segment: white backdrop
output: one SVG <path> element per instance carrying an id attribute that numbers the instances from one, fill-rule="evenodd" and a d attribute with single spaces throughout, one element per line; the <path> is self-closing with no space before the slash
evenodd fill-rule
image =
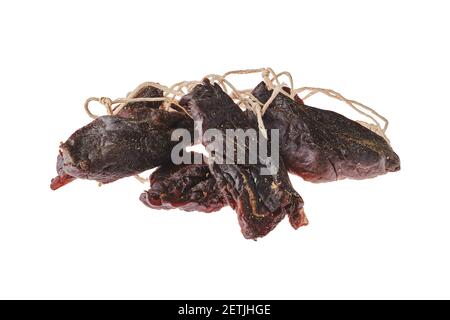
<path id="1" fill-rule="evenodd" d="M 446 1 L 248 1 L 207 2 L 177 1 L 103 1 L 69 2 L 43 0 L 4 2 L 0 3 L 0 83 L 3 115 L 1 125 L 0 298 L 293 298 L 450 298 L 450 220 L 448 188 L 449 58 L 449 6 Z M 149 210 L 137 198 L 145 187 L 131 177 L 99 188 L 95 182 L 77 181 L 55 192 L 49 189 L 49 181 L 55 174 L 55 163 L 59 142 L 65 140 L 74 130 L 90 121 L 82 109 L 83 100 L 89 96 L 121 97 L 143 81 L 158 81 L 165 84 L 235 69 L 265 67 L 291 71 L 298 87 L 306 85 L 331 88 L 373 107 L 390 119 L 389 138 L 402 160 L 402 171 L 374 179 L 314 185 L 293 176 L 293 183 L 304 199 L 310 225 L 295 232 L 285 220 L 271 234 L 257 242 L 246 240 L 241 236 L 235 214 L 228 208 L 212 214 Z M 315 106 L 332 108 L 350 116 L 341 104 L 319 97 L 309 102 Z"/>

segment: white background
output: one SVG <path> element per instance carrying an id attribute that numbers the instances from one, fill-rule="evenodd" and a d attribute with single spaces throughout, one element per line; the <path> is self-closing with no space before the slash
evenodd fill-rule
<path id="1" fill-rule="evenodd" d="M 450 109 L 449 100 L 449 5 L 444 1 L 278 1 L 229 1 L 223 2 L 151 1 L 3 1 L 0 5 L 0 83 L 2 111 L 1 124 L 0 298 L 293 298 L 450 298 L 450 235 L 448 134 Z M 365 181 L 347 181 L 315 185 L 293 176 L 293 183 L 304 199 L 310 225 L 295 232 L 285 220 L 271 234 L 257 242 L 246 240 L 241 235 L 235 214 L 228 208 L 213 214 L 153 211 L 143 206 L 137 198 L 145 187 L 131 177 L 99 188 L 93 181 L 77 181 L 55 192 L 49 189 L 49 181 L 55 174 L 55 163 L 59 142 L 65 140 L 74 130 L 90 121 L 82 109 L 83 100 L 90 96 L 120 97 L 143 81 L 157 81 L 167 84 L 239 68 L 264 67 L 291 71 L 298 87 L 307 85 L 331 88 L 371 106 L 391 120 L 388 134 L 403 163 L 400 172 Z M 351 116 L 341 104 L 324 98 L 318 98 L 309 102 L 316 106 L 333 108 Z M 256 84 L 256 79 L 249 79 L 248 87 Z"/>

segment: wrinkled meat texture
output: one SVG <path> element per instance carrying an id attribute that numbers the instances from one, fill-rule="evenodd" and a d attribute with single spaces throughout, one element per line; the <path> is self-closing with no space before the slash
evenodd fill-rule
<path id="1" fill-rule="evenodd" d="M 153 109 L 163 108 L 163 101 L 137 101 L 135 102 L 130 102 L 126 104 L 120 110 L 117 114 L 122 117 L 137 120 L 143 120 L 152 117 L 153 113 Z M 163 91 L 150 85 L 148 85 L 143 87 L 139 90 L 130 98 L 163 98 Z M 184 112 L 178 106 L 172 103 L 170 104 L 170 108 L 175 111 Z"/>
<path id="2" fill-rule="evenodd" d="M 273 175 L 261 175 L 260 171 L 266 159 L 259 159 L 258 164 L 219 164 L 213 161 L 209 161 L 210 169 L 214 176 L 223 197 L 227 199 L 228 203 L 237 213 L 242 232 L 245 238 L 254 239 L 264 236 L 270 232 L 287 214 L 293 227 L 297 228 L 308 223 L 303 210 L 303 200 L 293 189 L 286 171 L 280 158 L 280 167 L 277 173 Z M 251 121 L 233 101 L 217 84 L 211 85 L 208 80 L 204 80 L 203 84 L 198 85 L 187 95 L 180 100 L 180 104 L 189 109 L 194 119 L 202 122 L 202 128 L 203 132 L 208 129 L 219 129 L 223 136 L 226 129 L 258 129 L 255 119 Z M 206 146 L 214 142 L 203 139 L 202 143 Z M 234 148 L 238 147 L 247 148 L 244 144 L 239 146 L 235 144 Z"/>
<path id="3" fill-rule="evenodd" d="M 164 164 L 152 173 L 150 177 L 150 190 L 146 191 L 141 194 L 140 200 L 146 205 L 151 208 L 158 209 L 180 209 L 186 211 L 193 211 L 210 212 L 217 211 L 228 204 L 222 196 L 214 178 L 210 171 L 207 163 L 204 162 L 200 164 L 183 164 L 177 165 L 170 163 Z"/>
<path id="4" fill-rule="evenodd" d="M 345 117 L 335 112 L 311 107 L 304 105 L 300 99 L 295 101 L 279 93 L 264 114 L 264 122 L 267 129 L 280 129 L 281 154 L 289 171 L 298 175 L 307 181 L 316 182 L 324 182 L 347 178 L 356 179 L 363 179 L 370 178 L 390 172 L 398 171 L 400 167 L 400 161 L 397 155 L 386 141 L 380 136 L 356 122 Z M 257 99 L 264 103 L 269 100 L 271 93 L 262 81 L 252 92 Z"/>
<path id="5" fill-rule="evenodd" d="M 121 117 L 139 120 L 147 119 L 152 113 L 152 109 L 157 109 L 162 105 L 163 101 L 139 101 L 137 102 L 129 102 L 121 109 L 117 115 L 121 116 Z M 136 92 L 136 94 L 131 98 L 159 98 L 163 97 L 163 91 L 154 87 L 150 86 L 145 86 Z"/>
<path id="6" fill-rule="evenodd" d="M 70 177 L 94 180 L 104 183 L 108 183 L 124 177 L 131 176 L 160 165 L 170 160 L 170 155 L 172 148 L 177 142 L 171 140 L 171 132 L 177 128 L 183 128 L 193 131 L 193 123 L 191 119 L 179 112 L 171 112 L 155 109 L 149 109 L 144 120 L 127 119 L 117 115 L 111 116 L 101 116 L 72 134 L 67 141 L 61 144 L 57 162 L 58 177 L 52 179 L 51 188 L 56 189 L 69 182 Z"/>

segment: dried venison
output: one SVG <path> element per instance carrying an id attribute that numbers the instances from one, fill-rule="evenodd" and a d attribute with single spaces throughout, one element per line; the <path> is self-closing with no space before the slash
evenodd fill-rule
<path id="1" fill-rule="evenodd" d="M 131 176 L 160 165 L 165 162 L 170 161 L 170 155 L 172 148 L 177 142 L 171 140 L 171 134 L 174 129 L 183 128 L 193 131 L 193 121 L 185 115 L 178 112 L 171 112 L 155 109 L 149 109 L 144 120 L 127 119 L 117 115 L 99 117 L 70 136 L 68 140 L 61 144 L 57 162 L 58 177 L 52 180 L 51 186 L 53 190 L 65 184 L 64 182 L 71 177 L 94 180 L 104 183 L 108 183 L 124 177 Z"/>
<path id="2" fill-rule="evenodd" d="M 227 201 L 223 198 L 217 185 L 214 177 L 210 172 L 208 164 L 204 162 L 200 164 L 182 164 L 176 165 L 172 163 L 168 163 L 164 164 L 153 172 L 150 177 L 150 184 L 151 188 L 141 194 L 140 199 L 147 206 L 154 209 L 180 209 L 186 211 L 192 211 L 211 212 L 220 210 L 222 207 L 227 206 Z"/>
<path id="3" fill-rule="evenodd" d="M 289 171 L 298 175 L 307 181 L 316 182 L 322 182 L 333 181 L 346 178 L 357 179 L 371 178 L 389 172 L 399 171 L 400 167 L 400 160 L 385 139 L 358 123 L 335 112 L 306 106 L 299 99 L 295 101 L 282 94 L 278 94 L 265 113 L 263 118 L 266 128 L 276 128 L 280 129 L 281 154 Z M 263 103 L 267 102 L 272 93 L 262 81 L 251 93 Z"/>
<path id="4" fill-rule="evenodd" d="M 124 105 L 116 115 L 126 118 L 137 120 L 142 120 L 151 118 L 153 114 L 154 109 L 158 109 L 162 105 L 163 101 L 140 101 L 136 102 L 129 102 Z M 163 98 L 163 91 L 150 85 L 139 88 L 131 98 Z"/>
<path id="5" fill-rule="evenodd" d="M 57 189 L 78 178 L 97 180 L 103 184 L 159 166 L 150 176 L 150 189 L 141 194 L 140 199 L 148 207 L 158 209 L 181 209 L 187 211 L 214 212 L 229 204 L 236 211 L 243 235 L 250 240 L 265 236 L 287 215 L 294 229 L 308 223 L 303 210 L 303 200 L 293 188 L 289 179 L 288 170 L 312 182 L 333 181 L 346 178 L 364 179 L 400 169 L 400 160 L 385 139 L 360 124 L 334 112 L 306 106 L 297 94 L 292 98 L 278 93 L 261 119 L 254 97 L 265 104 L 272 95 L 265 84 L 276 90 L 281 89 L 280 76 L 287 76 L 293 89 L 292 76 L 287 72 L 276 73 L 270 68 L 257 69 L 229 71 L 222 76 L 210 75 L 200 84 L 196 81 L 183 81 L 167 87 L 154 82 L 144 82 L 124 98 L 115 99 L 91 97 L 86 100 L 85 107 L 87 113 L 95 120 L 72 134 L 67 141 L 61 144 L 57 161 L 57 177 L 52 180 L 51 189 Z M 182 128 L 194 133 L 193 118 L 201 122 L 200 134 L 202 142 L 207 148 L 216 144 L 216 138 L 201 135 L 209 129 L 215 129 L 220 141 L 226 141 L 225 150 L 211 152 L 208 161 L 197 164 L 173 164 L 170 155 L 182 146 L 171 140 L 173 130 Z M 233 74 L 260 73 L 265 80 L 252 91 L 238 89 L 225 78 Z M 263 149 L 264 143 L 274 142 L 281 150 L 278 171 L 261 173 L 271 159 L 255 150 L 255 142 Z M 268 131 L 268 139 L 256 135 L 244 141 L 239 138 L 231 140 L 228 136 L 229 131 L 252 129 L 256 131 L 264 124 L 267 129 L 278 129 L 282 141 L 277 140 L 277 132 Z M 371 109 L 353 101 L 347 100 L 333 90 L 305 87 L 295 91 L 311 90 L 310 95 L 320 92 L 367 109 Z M 107 108 L 109 116 L 98 117 L 89 110 L 90 101 L 98 101 Z M 254 159 L 257 153 L 256 162 L 234 162 L 239 152 L 244 150 L 246 160 Z M 233 160 L 225 163 L 218 161 L 224 154 L 227 162 L 230 153 L 230 140 Z M 225 86 L 233 91 L 233 99 L 227 95 Z M 207 78 L 218 82 L 214 85 Z M 199 154 L 189 153 L 193 158 Z M 284 91 L 289 92 L 289 88 L 283 87 Z M 239 107 L 233 100 L 239 101 Z"/>
<path id="6" fill-rule="evenodd" d="M 266 235 L 288 214 L 291 224 L 296 228 L 308 223 L 303 210 L 303 200 L 292 187 L 282 161 L 280 161 L 280 168 L 276 174 L 262 176 L 259 171 L 264 164 L 260 162 L 256 164 L 220 164 L 210 160 L 209 165 L 211 172 L 216 180 L 223 197 L 227 199 L 228 203 L 237 213 L 242 232 L 245 238 L 255 239 Z M 180 100 L 180 104 L 187 108 L 191 113 L 194 119 L 202 122 L 202 131 L 204 132 L 208 129 L 218 129 L 224 136 L 227 129 L 258 129 L 256 121 L 250 121 L 242 111 L 224 91 L 216 84 L 212 85 L 207 79 L 202 84 L 198 85 L 187 95 Z M 202 142 L 206 147 L 213 142 L 203 138 Z M 235 145 L 234 147 L 247 148 L 243 145 Z M 223 137 L 224 142 L 227 137 Z"/>

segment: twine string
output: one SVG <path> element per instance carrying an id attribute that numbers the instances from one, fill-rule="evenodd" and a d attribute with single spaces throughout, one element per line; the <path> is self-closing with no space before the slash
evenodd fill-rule
<path id="1" fill-rule="evenodd" d="M 329 97 L 343 102 L 355 111 L 369 119 L 371 123 L 359 120 L 357 122 L 384 138 L 389 143 L 386 133 L 389 123 L 388 119 L 383 116 L 373 109 L 357 101 L 345 98 L 344 96 L 334 90 L 315 87 L 305 87 L 295 88 L 292 75 L 287 71 L 277 73 L 270 67 L 265 68 L 234 70 L 226 72 L 222 75 L 214 74 L 209 74 L 203 77 L 203 79 L 208 79 L 212 82 L 218 83 L 223 90 L 237 103 L 240 108 L 249 110 L 255 114 L 259 129 L 264 137 L 267 138 L 267 132 L 263 120 L 263 116 L 278 94 L 282 94 L 292 99 L 297 95 L 306 93 L 301 99 L 306 100 L 319 93 Z M 177 111 L 170 107 L 174 105 L 192 118 L 188 111 L 178 103 L 179 99 L 183 96 L 191 91 L 196 85 L 201 84 L 201 81 L 184 81 L 178 82 L 170 86 L 166 86 L 155 82 L 143 82 L 132 91 L 122 98 L 118 98 L 113 100 L 107 97 L 91 97 L 86 100 L 84 104 L 84 108 L 89 117 L 95 119 L 100 116 L 90 111 L 91 102 L 97 102 L 104 106 L 107 115 L 116 115 L 125 107 L 130 103 L 137 102 L 151 102 L 162 101 L 161 108 L 170 111 Z M 234 75 L 242 75 L 257 74 L 259 73 L 267 88 L 273 92 L 267 102 L 263 103 L 251 94 L 252 89 L 238 89 L 228 78 Z M 163 96 L 150 98 L 136 97 L 139 92 L 146 87 L 151 87 L 159 89 L 163 92 Z M 138 175 L 136 177 L 140 182 L 149 180 Z M 289 84 L 279 81 L 282 77 L 287 78 Z M 383 121 L 383 126 L 379 123 Z"/>

